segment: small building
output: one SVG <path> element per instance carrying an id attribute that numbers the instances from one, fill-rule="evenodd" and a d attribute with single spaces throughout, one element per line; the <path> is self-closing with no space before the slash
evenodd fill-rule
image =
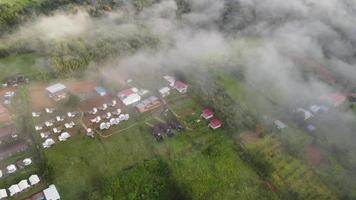
<path id="1" fill-rule="evenodd" d="M 65 98 L 66 98 L 67 93 L 66 88 L 67 87 L 60 83 L 58 83 L 53 85 L 52 85 L 46 88 L 47 92 L 49 93 L 49 97 L 50 97 L 56 101 L 59 101 Z"/>
<path id="2" fill-rule="evenodd" d="M 209 108 L 205 108 L 202 113 L 201 116 L 202 117 L 207 120 L 212 118 L 214 116 L 214 112 L 210 109 Z"/>
<path id="3" fill-rule="evenodd" d="M 50 185 L 47 189 L 43 190 L 44 195 L 46 200 L 60 200 L 60 196 L 55 185 L 51 184 L 53 185 Z"/>
<path id="4" fill-rule="evenodd" d="M 18 187 L 19 187 L 21 191 L 23 191 L 30 187 L 30 186 L 25 178 L 24 180 L 22 180 L 18 183 Z"/>
<path id="5" fill-rule="evenodd" d="M 169 95 L 170 93 L 170 88 L 168 87 L 164 87 L 160 89 L 159 90 L 160 96 L 164 98 L 165 97 Z"/>
<path id="6" fill-rule="evenodd" d="M 277 129 L 281 130 L 288 127 L 288 126 L 279 120 L 275 120 L 274 123 L 274 124 L 277 128 Z"/>
<path id="7" fill-rule="evenodd" d="M 95 91 L 101 96 L 105 96 L 107 93 L 104 87 L 97 86 L 96 88 L 95 86 Z"/>
<path id="8" fill-rule="evenodd" d="M 174 87 L 174 85 L 176 81 L 174 77 L 166 75 L 167 76 L 163 76 L 164 79 L 168 82 L 170 87 Z"/>
<path id="9" fill-rule="evenodd" d="M 183 94 L 187 92 L 188 86 L 187 84 L 180 81 L 175 81 L 174 86 L 175 89 L 179 92 Z"/>
<path id="10" fill-rule="evenodd" d="M 156 108 L 160 106 L 161 105 L 161 101 L 156 97 L 154 96 L 152 96 L 144 100 L 135 106 L 138 111 L 142 113 L 142 112 L 146 112 Z"/>
<path id="11" fill-rule="evenodd" d="M 210 127 L 215 130 L 216 129 L 220 128 L 222 125 L 222 121 L 219 121 L 221 120 L 214 118 L 216 119 L 212 119 L 209 124 L 209 128 Z"/>
<path id="12" fill-rule="evenodd" d="M 125 106 L 130 105 L 140 101 L 142 96 L 138 95 L 138 89 L 136 88 L 130 88 L 120 92 L 118 95 L 119 98 Z"/>
<path id="13" fill-rule="evenodd" d="M 12 185 L 8 188 L 8 189 L 10 193 L 10 196 L 13 196 L 20 192 L 21 192 L 21 191 L 18 185 L 16 184 Z"/>
<path id="14" fill-rule="evenodd" d="M 35 175 L 31 175 L 28 179 L 30 183 L 30 185 L 35 185 L 40 182 L 40 180 L 37 174 L 33 174 Z"/>
<path id="15" fill-rule="evenodd" d="M 309 111 L 305 109 L 301 108 L 296 109 L 297 112 L 303 113 L 303 119 L 306 120 L 307 120 L 313 117 L 313 114 Z"/>
<path id="16" fill-rule="evenodd" d="M 332 93 L 330 94 L 321 96 L 320 99 L 323 100 L 327 101 L 327 102 L 336 107 L 337 107 L 343 104 L 347 99 L 348 98 L 344 95 L 340 93 Z"/>
<path id="17" fill-rule="evenodd" d="M 4 198 L 8 197 L 8 195 L 6 191 L 6 189 L 0 189 L 0 199 L 6 199 Z"/>

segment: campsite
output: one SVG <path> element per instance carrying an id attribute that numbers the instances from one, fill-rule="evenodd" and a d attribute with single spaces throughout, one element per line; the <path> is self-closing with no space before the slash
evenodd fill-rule
<path id="1" fill-rule="evenodd" d="M 213 200 L 352 200 L 356 199 L 356 37 L 354 24 L 356 4 L 347 0 L 295 0 L 287 3 L 283 0 L 265 1 L 223 0 L 0 0 L 0 200 L 11 200 Z"/>

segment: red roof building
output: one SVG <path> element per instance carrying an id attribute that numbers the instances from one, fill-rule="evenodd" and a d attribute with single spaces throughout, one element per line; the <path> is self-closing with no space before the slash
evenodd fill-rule
<path id="1" fill-rule="evenodd" d="M 328 101 L 329 102 L 336 107 L 337 106 L 338 106 L 342 104 L 346 101 L 347 97 L 344 95 L 340 93 L 333 93 L 331 94 L 322 96 L 321 99 L 324 100 Z"/>
<path id="2" fill-rule="evenodd" d="M 205 119 L 207 120 L 213 117 L 214 116 L 214 112 L 210 109 L 209 108 L 205 108 L 202 113 L 201 116 Z"/>
<path id="3" fill-rule="evenodd" d="M 188 88 L 188 85 L 187 84 L 180 81 L 175 81 L 174 86 L 174 88 L 180 92 L 181 93 L 186 93 Z"/>
<path id="4" fill-rule="evenodd" d="M 219 121 L 221 120 L 214 118 L 216 119 L 212 119 L 209 124 L 209 128 L 210 127 L 215 130 L 216 129 L 221 127 L 222 125 L 222 121 Z"/>

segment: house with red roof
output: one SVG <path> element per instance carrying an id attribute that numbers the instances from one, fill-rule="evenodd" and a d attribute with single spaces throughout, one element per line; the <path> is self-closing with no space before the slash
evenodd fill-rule
<path id="1" fill-rule="evenodd" d="M 124 90 L 119 93 L 118 95 L 119 99 L 123 102 L 123 104 L 127 106 L 128 105 L 133 104 L 140 101 L 142 96 L 138 95 L 138 89 L 136 88 L 130 88 L 125 90 Z"/>
<path id="2" fill-rule="evenodd" d="M 222 121 L 218 119 L 215 118 L 211 120 L 209 124 L 209 128 L 210 127 L 215 130 L 216 129 L 220 128 L 222 125 Z"/>
<path id="3" fill-rule="evenodd" d="M 187 92 L 188 86 L 186 83 L 179 81 L 175 81 L 174 86 L 174 88 L 178 91 L 183 94 Z"/>
<path id="4" fill-rule="evenodd" d="M 201 116 L 202 117 L 207 120 L 213 117 L 214 116 L 214 112 L 210 109 L 209 108 L 205 108 L 202 113 Z"/>
<path id="5" fill-rule="evenodd" d="M 340 93 L 330 93 L 332 94 L 324 95 L 319 99 L 325 100 L 332 104 L 332 105 L 336 107 L 339 106 L 345 102 L 347 98 L 346 96 Z"/>

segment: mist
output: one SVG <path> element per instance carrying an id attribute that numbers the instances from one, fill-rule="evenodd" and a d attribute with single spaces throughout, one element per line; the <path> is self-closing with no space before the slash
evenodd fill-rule
<path id="1" fill-rule="evenodd" d="M 144 37 L 148 35 L 158 40 L 157 45 L 151 46 L 120 55 L 114 54 L 103 59 L 94 61 L 87 72 L 87 76 L 99 75 L 102 79 L 121 83 L 133 73 L 178 70 L 201 83 L 201 87 L 208 88 L 207 82 L 215 80 L 205 80 L 210 69 L 221 69 L 227 72 L 238 71 L 244 77 L 243 82 L 247 88 L 262 96 L 265 100 L 263 104 L 257 106 L 268 108 L 268 113 L 258 113 L 262 115 L 268 115 L 274 120 L 281 116 L 287 115 L 297 108 L 320 102 L 320 96 L 337 92 L 345 92 L 342 85 L 347 81 L 352 89 L 356 84 L 356 2 L 349 0 L 270 0 L 266 1 L 252 0 L 189 0 L 190 11 L 177 18 L 178 6 L 175 0 L 162 0 L 137 13 L 129 2 L 122 6 L 93 19 L 84 8 L 71 13 L 63 11 L 54 13 L 50 16 L 38 16 L 37 20 L 21 26 L 15 33 L 5 36 L 9 43 L 15 43 L 36 51 L 44 46 L 49 47 L 57 42 L 70 38 L 82 40 L 88 44 L 106 37 L 117 40 L 138 35 Z M 317 135 L 331 145 L 335 145 L 355 152 L 356 135 L 355 116 L 349 109 L 341 108 L 333 110 L 334 114 L 317 122 L 320 128 Z M 337 84 L 332 84 L 316 76 L 315 69 L 321 66 L 331 71 L 337 79 Z M 278 104 L 273 104 L 270 99 Z"/>

